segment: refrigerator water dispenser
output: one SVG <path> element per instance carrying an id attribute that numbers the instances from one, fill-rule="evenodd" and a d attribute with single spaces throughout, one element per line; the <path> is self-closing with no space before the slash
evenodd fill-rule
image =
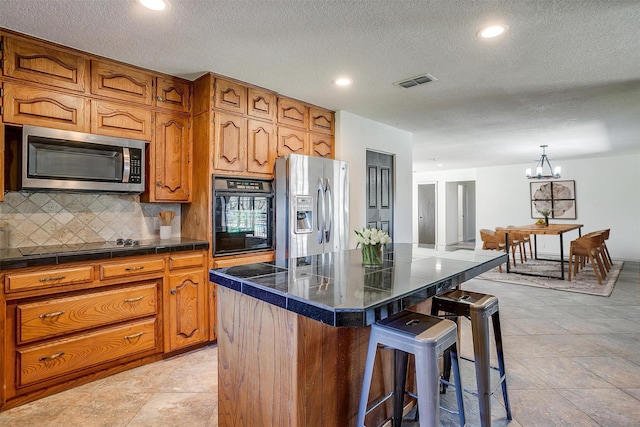
<path id="1" fill-rule="evenodd" d="M 313 210 L 312 206 L 313 202 L 313 198 L 310 196 L 296 196 L 296 218 L 295 233 L 311 233 L 313 230 L 312 226 L 313 222 Z"/>

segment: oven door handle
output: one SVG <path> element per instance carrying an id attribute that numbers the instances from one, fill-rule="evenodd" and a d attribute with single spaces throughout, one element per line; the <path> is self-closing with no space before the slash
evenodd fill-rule
<path id="1" fill-rule="evenodd" d="M 319 179 L 318 182 L 316 200 L 316 226 L 317 240 L 318 244 L 322 244 L 324 239 L 325 217 L 324 219 L 325 204 L 324 195 L 324 191 L 322 179 Z"/>

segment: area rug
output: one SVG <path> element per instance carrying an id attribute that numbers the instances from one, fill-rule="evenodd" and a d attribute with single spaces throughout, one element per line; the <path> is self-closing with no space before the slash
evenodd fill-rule
<path id="1" fill-rule="evenodd" d="M 574 292 L 608 297 L 611 293 L 622 268 L 623 262 L 614 261 L 611 271 L 607 272 L 607 277 L 602 281 L 603 285 L 599 285 L 591 265 L 588 265 L 584 268 L 576 275 L 572 275 L 572 281 L 540 277 L 530 276 L 513 273 L 515 271 L 556 276 L 560 276 L 560 264 L 556 261 L 530 260 L 524 263 L 520 263 L 508 273 L 506 273 L 506 266 L 503 264 L 503 273 L 499 272 L 498 267 L 476 277 L 479 279 L 502 282 Z M 565 280 L 568 276 L 568 263 L 566 260 L 564 264 L 565 272 Z"/>

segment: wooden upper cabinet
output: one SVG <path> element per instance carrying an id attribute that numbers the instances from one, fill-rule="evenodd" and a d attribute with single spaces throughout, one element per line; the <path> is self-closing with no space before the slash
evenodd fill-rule
<path id="1" fill-rule="evenodd" d="M 332 135 L 316 134 L 311 133 L 310 136 L 310 145 L 311 155 L 320 157 L 331 158 L 331 159 L 335 158 L 334 143 L 334 139 Z"/>
<path id="2" fill-rule="evenodd" d="M 153 87 L 154 75 L 133 68 L 118 64 L 92 60 L 91 63 L 91 93 L 95 95 L 103 96 L 125 101 L 134 102 L 146 105 L 152 105 L 154 92 Z"/>
<path id="3" fill-rule="evenodd" d="M 216 78 L 214 82 L 214 108 L 221 109 L 241 114 L 247 114 L 247 88 L 240 84 L 230 81 L 224 79 Z"/>
<path id="4" fill-rule="evenodd" d="M 166 77 L 158 77 L 156 85 L 156 107 L 185 112 L 189 112 L 191 108 L 191 86 L 189 82 L 178 79 Z"/>
<path id="5" fill-rule="evenodd" d="M 276 95 L 271 92 L 254 88 L 248 88 L 248 115 L 266 120 L 273 121 L 275 117 L 277 104 L 276 101 Z"/>
<path id="6" fill-rule="evenodd" d="M 3 100 L 4 108 L 4 122 L 7 123 L 32 125 L 50 127 L 60 129 L 85 132 L 89 132 L 89 100 L 84 97 L 60 93 L 43 89 L 39 89 L 5 83 Z"/>
<path id="7" fill-rule="evenodd" d="M 243 172 L 245 169 L 246 161 L 247 119 L 243 117 L 222 113 L 215 113 L 214 122 L 215 141 L 214 148 L 214 169 L 235 172 Z"/>
<path id="8" fill-rule="evenodd" d="M 147 108 L 128 105 L 124 105 L 108 101 L 93 99 L 91 102 L 91 133 L 150 141 L 152 134 L 152 112 Z"/>
<path id="9" fill-rule="evenodd" d="M 3 72 L 4 76 L 57 87 L 80 92 L 86 92 L 89 73 L 89 60 L 81 55 L 68 51 L 63 50 L 33 41 L 30 41 L 4 36 L 4 51 Z"/>
<path id="10" fill-rule="evenodd" d="M 299 101 L 283 97 L 277 97 L 277 123 L 284 125 L 303 129 L 307 130 L 308 116 L 309 114 L 307 105 Z"/>
<path id="11" fill-rule="evenodd" d="M 274 170 L 275 153 L 277 145 L 275 135 L 274 124 L 250 119 L 248 122 L 247 158 L 247 171 L 252 173 L 273 174 Z"/>
<path id="12" fill-rule="evenodd" d="M 311 106 L 309 109 L 309 130 L 313 132 L 317 132 L 334 135 L 334 115 L 333 111 Z"/>
<path id="13" fill-rule="evenodd" d="M 4 190 L 5 184 L 4 180 L 5 170 L 5 158 L 4 154 L 5 140 L 5 132 L 4 125 L 0 116 L 0 202 L 4 201 Z M 0 89 L 3 87 L 0 83 Z"/>
<path id="14" fill-rule="evenodd" d="M 309 155 L 308 142 L 308 133 L 304 131 L 286 128 L 281 126 L 278 127 L 277 152 L 277 156 L 280 157 L 290 153 Z"/>
<path id="15" fill-rule="evenodd" d="M 152 145 L 154 152 L 152 159 L 151 177 L 155 177 L 155 182 L 151 180 L 149 189 L 151 196 L 151 201 L 182 202 L 191 202 L 191 194 L 192 165 L 191 161 L 192 143 L 190 136 L 189 118 L 178 114 L 156 113 L 155 138 Z"/>

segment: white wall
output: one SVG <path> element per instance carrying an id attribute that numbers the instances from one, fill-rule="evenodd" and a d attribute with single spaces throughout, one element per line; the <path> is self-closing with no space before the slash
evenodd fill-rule
<path id="1" fill-rule="evenodd" d="M 352 231 L 366 226 L 366 153 L 367 149 L 391 154 L 395 156 L 394 209 L 394 241 L 412 243 L 412 215 L 413 211 L 412 182 L 412 134 L 344 111 L 337 111 L 336 116 L 336 159 L 348 162 L 350 178 L 350 222 L 349 226 Z M 350 232 L 350 247 L 355 247 L 355 234 Z"/>
<path id="2" fill-rule="evenodd" d="M 455 225 L 455 230 L 450 233 L 447 230 L 447 221 L 444 220 L 447 216 L 447 184 L 452 182 L 471 181 L 476 181 L 476 169 L 467 169 L 465 170 L 457 170 L 428 173 L 414 173 L 414 181 L 413 204 L 417 207 L 417 189 L 419 184 L 436 183 L 436 244 L 443 245 L 457 242 L 457 218 L 456 214 L 451 215 L 451 220 Z M 418 225 L 417 208 L 412 216 L 413 230 L 413 242 L 418 243 Z M 454 185 L 456 192 L 453 194 L 454 202 L 457 211 L 457 185 Z M 452 241 L 448 241 L 448 235 L 450 235 Z M 476 198 L 476 205 L 480 203 Z"/>
<path id="3" fill-rule="evenodd" d="M 582 233 L 605 228 L 611 228 L 610 240 L 607 244 L 613 258 L 640 262 L 640 153 L 625 156 L 607 157 L 588 159 L 555 161 L 563 170 L 562 180 L 575 180 L 577 215 L 577 220 L 550 220 L 559 223 L 579 223 L 584 225 Z M 447 182 L 463 180 L 467 177 L 475 176 L 476 186 L 476 229 L 532 223 L 530 207 L 530 181 L 524 177 L 524 169 L 532 165 L 521 164 L 451 172 L 414 174 L 414 197 L 417 197 L 417 184 L 424 182 L 437 182 L 440 190 Z M 542 253 L 557 253 L 558 236 L 539 236 L 539 248 Z M 446 206 L 445 191 L 438 191 L 438 216 L 445 219 L 446 213 L 442 207 Z M 444 224 L 438 224 L 438 243 L 444 243 Z M 569 241 L 577 236 L 577 232 L 569 232 L 565 239 L 565 250 L 567 254 Z M 413 221 L 417 225 L 415 213 Z M 414 242 L 418 237 L 414 232 Z"/>

